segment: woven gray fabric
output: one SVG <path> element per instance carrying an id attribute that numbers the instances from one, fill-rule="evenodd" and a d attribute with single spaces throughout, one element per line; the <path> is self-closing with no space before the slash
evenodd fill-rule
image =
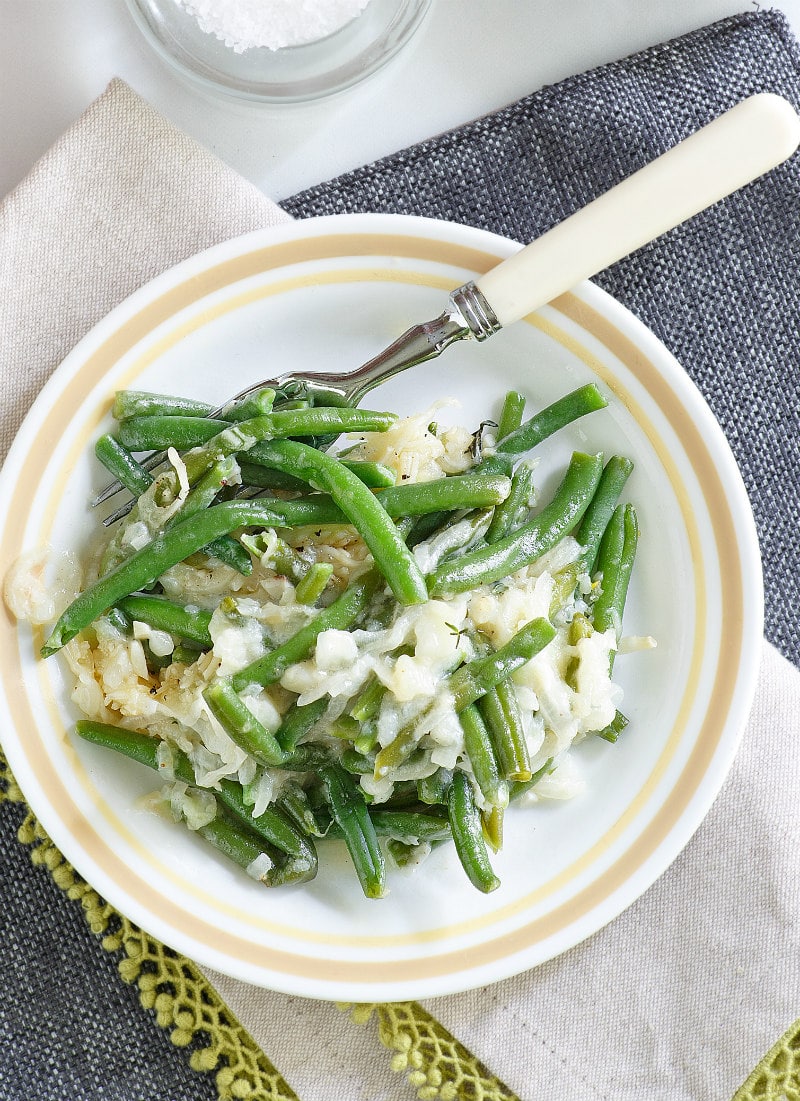
<path id="1" fill-rule="evenodd" d="M 2 947 L 2 980 L 0 984 L 0 1101 L 171 1101 L 212 1101 L 218 1096 L 213 1077 L 191 1071 L 186 1052 L 172 1046 L 167 1032 L 155 1026 L 152 1015 L 141 1010 L 136 987 L 121 982 L 115 957 L 95 945 L 78 903 L 67 901 L 45 867 L 31 868 L 29 853 L 16 841 L 15 831 L 23 816 L 23 806 L 4 804 L 0 834 L 0 865 L 5 883 L 14 887 L 3 892 L 0 904 L 0 943 Z"/>
<path id="2" fill-rule="evenodd" d="M 733 17 L 610 65 L 545 88 L 495 114 L 296 195 L 281 205 L 295 216 L 376 211 L 432 216 L 485 228 L 524 243 L 532 239 L 743 98 L 758 91 L 776 91 L 800 107 L 800 52 L 781 12 L 769 11 Z M 595 281 L 642 319 L 680 360 L 708 401 L 734 450 L 753 506 L 764 560 L 767 638 L 796 664 L 800 664 L 800 539 L 800 206 L 800 155 L 789 163 L 599 275 Z"/>

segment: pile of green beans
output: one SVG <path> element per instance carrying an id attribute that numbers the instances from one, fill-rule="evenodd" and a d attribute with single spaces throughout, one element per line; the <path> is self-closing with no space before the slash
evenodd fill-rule
<path id="1" fill-rule="evenodd" d="M 269 887 L 310 880 L 317 873 L 320 838 L 344 841 L 365 897 L 382 898 L 386 892 L 386 853 L 402 866 L 430 847 L 451 842 L 470 882 L 484 894 L 500 886 L 489 855 L 501 847 L 505 807 L 554 768 L 551 760 L 534 770 L 513 673 L 547 647 L 558 631 L 552 622 L 576 592 L 580 575 L 593 579 L 584 630 L 619 633 L 638 541 L 637 512 L 619 500 L 633 466 L 625 457 L 574 452 L 558 488 L 542 506 L 536 501 L 535 468 L 528 453 L 564 426 L 607 405 L 596 385 L 583 385 L 525 420 L 525 396 L 507 393 L 497 424 L 497 445 L 465 473 L 427 482 L 395 485 L 395 471 L 382 463 L 337 456 L 325 448 L 340 432 L 386 432 L 396 414 L 284 400 L 269 387 L 227 407 L 219 417 L 205 402 L 132 390 L 118 392 L 112 406 L 118 429 L 101 437 L 94 450 L 101 463 L 137 499 L 131 521 L 146 518 L 154 505 L 175 504 L 169 519 L 136 551 L 114 537 L 100 574 L 62 613 L 40 651 L 47 658 L 104 617 L 123 634 L 139 623 L 170 637 L 175 649 L 162 659 L 147 651 L 156 685 L 163 665 L 192 662 L 213 649 L 212 611 L 201 602 L 184 606 L 168 598 L 160 581 L 168 570 L 187 560 L 249 573 L 257 559 L 289 579 L 308 618 L 293 635 L 227 676 L 214 676 L 202 694 L 208 713 L 240 748 L 278 779 L 276 798 L 256 817 L 250 790 L 230 778 L 213 785 L 216 812 L 197 833 Z M 348 631 L 375 620 L 386 624 L 403 607 L 495 585 L 547 554 L 568 534 L 578 542 L 578 560 L 556 575 L 550 617 L 527 622 L 499 650 L 476 638 L 465 660 L 439 685 L 462 726 L 464 768 L 432 768 L 419 780 L 398 778 L 425 755 L 411 723 L 387 745 L 377 744 L 377 721 L 388 689 L 373 674 L 333 723 L 326 720 L 327 699 L 289 703 L 276 730 L 267 729 L 252 711 L 251 695 L 278 683 L 290 667 L 310 657 L 323 630 Z M 333 565 L 307 559 L 271 533 L 331 526 L 359 534 L 369 552 L 372 564 L 344 589 L 337 588 Z M 79 737 L 156 770 L 164 769 L 158 739 L 128 726 L 84 720 L 75 727 Z M 171 745 L 169 777 L 192 788 L 200 785 L 190 757 Z M 180 453 L 185 469 L 148 469 L 140 452 L 171 448 Z M 387 802 L 373 802 L 360 777 L 395 780 Z M 628 721 L 620 712 L 598 736 L 615 742 Z"/>

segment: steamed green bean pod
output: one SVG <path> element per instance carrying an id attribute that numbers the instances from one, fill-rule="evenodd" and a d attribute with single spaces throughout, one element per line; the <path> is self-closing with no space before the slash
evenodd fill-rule
<path id="1" fill-rule="evenodd" d="M 479 548 L 439 566 L 429 577 L 429 591 L 435 596 L 464 592 L 479 585 L 499 580 L 530 564 L 556 545 L 579 522 L 593 495 L 602 471 L 602 456 L 574 453 L 566 473 L 554 496 L 535 518 L 507 536 L 484 548 Z"/>
<path id="2" fill-rule="evenodd" d="M 363 793 L 346 771 L 337 765 L 327 765 L 319 771 L 332 815 L 342 833 L 364 893 L 369 898 L 382 898 L 386 891 L 385 872 L 385 862 Z"/>
<path id="3" fill-rule="evenodd" d="M 398 601 L 404 604 L 413 604 L 425 601 L 427 594 L 424 579 L 414 559 L 383 506 L 358 478 L 334 458 L 307 445 L 293 440 L 272 440 L 261 444 L 262 461 L 278 469 L 300 476 L 316 489 L 326 491 L 363 538 Z"/>
<path id="4" fill-rule="evenodd" d="M 474 886 L 483 893 L 489 893 L 500 887 L 500 882 L 492 868 L 486 847 L 480 817 L 469 778 L 462 772 L 456 772 L 453 777 L 448 797 L 448 809 L 450 825 L 457 854 L 464 870 Z"/>
<path id="5" fill-rule="evenodd" d="M 153 477 L 113 435 L 105 434 L 98 439 L 95 445 L 96 456 L 113 478 L 119 481 L 133 496 L 138 497 L 152 484 Z"/>
<path id="6" fill-rule="evenodd" d="M 271 845 L 283 851 L 290 857 L 306 860 L 310 870 L 316 867 L 316 855 L 312 844 L 287 818 L 274 807 L 267 807 L 259 816 L 254 816 L 245 802 L 242 786 L 232 780 L 222 779 L 215 794 L 228 810 Z M 125 756 L 155 771 L 163 771 L 158 751 L 159 741 L 147 734 L 110 724 L 80 720 L 75 727 L 76 732 L 82 739 Z M 190 785 L 197 784 L 194 768 L 185 753 L 172 745 L 167 759 L 169 776 Z"/>

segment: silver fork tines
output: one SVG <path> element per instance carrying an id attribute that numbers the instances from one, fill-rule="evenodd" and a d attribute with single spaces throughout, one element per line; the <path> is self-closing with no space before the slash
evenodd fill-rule
<path id="1" fill-rule="evenodd" d="M 357 405 L 371 389 L 402 371 L 436 357 L 454 342 L 466 338 L 485 340 L 501 327 L 491 307 L 474 282 L 468 282 L 451 293 L 446 310 L 436 318 L 410 327 L 393 343 L 354 371 L 343 373 L 321 373 L 287 372 L 275 379 L 262 381 L 248 387 L 212 412 L 209 416 L 223 416 L 230 404 L 267 387 L 275 388 L 280 400 L 308 398 L 320 404 Z M 105 487 L 92 502 L 96 506 L 124 488 L 117 482 Z M 165 461 L 166 452 L 157 452 L 139 461 L 149 471 Z M 104 520 L 104 525 L 109 525 L 128 513 L 135 502 L 131 499 Z"/>

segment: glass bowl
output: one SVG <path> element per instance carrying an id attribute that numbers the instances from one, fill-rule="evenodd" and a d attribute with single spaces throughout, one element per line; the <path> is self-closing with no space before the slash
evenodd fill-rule
<path id="1" fill-rule="evenodd" d="M 272 50 L 266 47 L 251 48 L 239 53 L 212 34 L 201 29 L 196 18 L 175 0 L 128 0 L 128 5 L 138 26 L 155 50 L 180 74 L 210 91 L 256 102 L 273 103 L 303 102 L 330 96 L 353 86 L 381 68 L 410 40 L 423 21 L 433 0 L 370 0 L 362 13 L 327 37 L 305 44 Z"/>

